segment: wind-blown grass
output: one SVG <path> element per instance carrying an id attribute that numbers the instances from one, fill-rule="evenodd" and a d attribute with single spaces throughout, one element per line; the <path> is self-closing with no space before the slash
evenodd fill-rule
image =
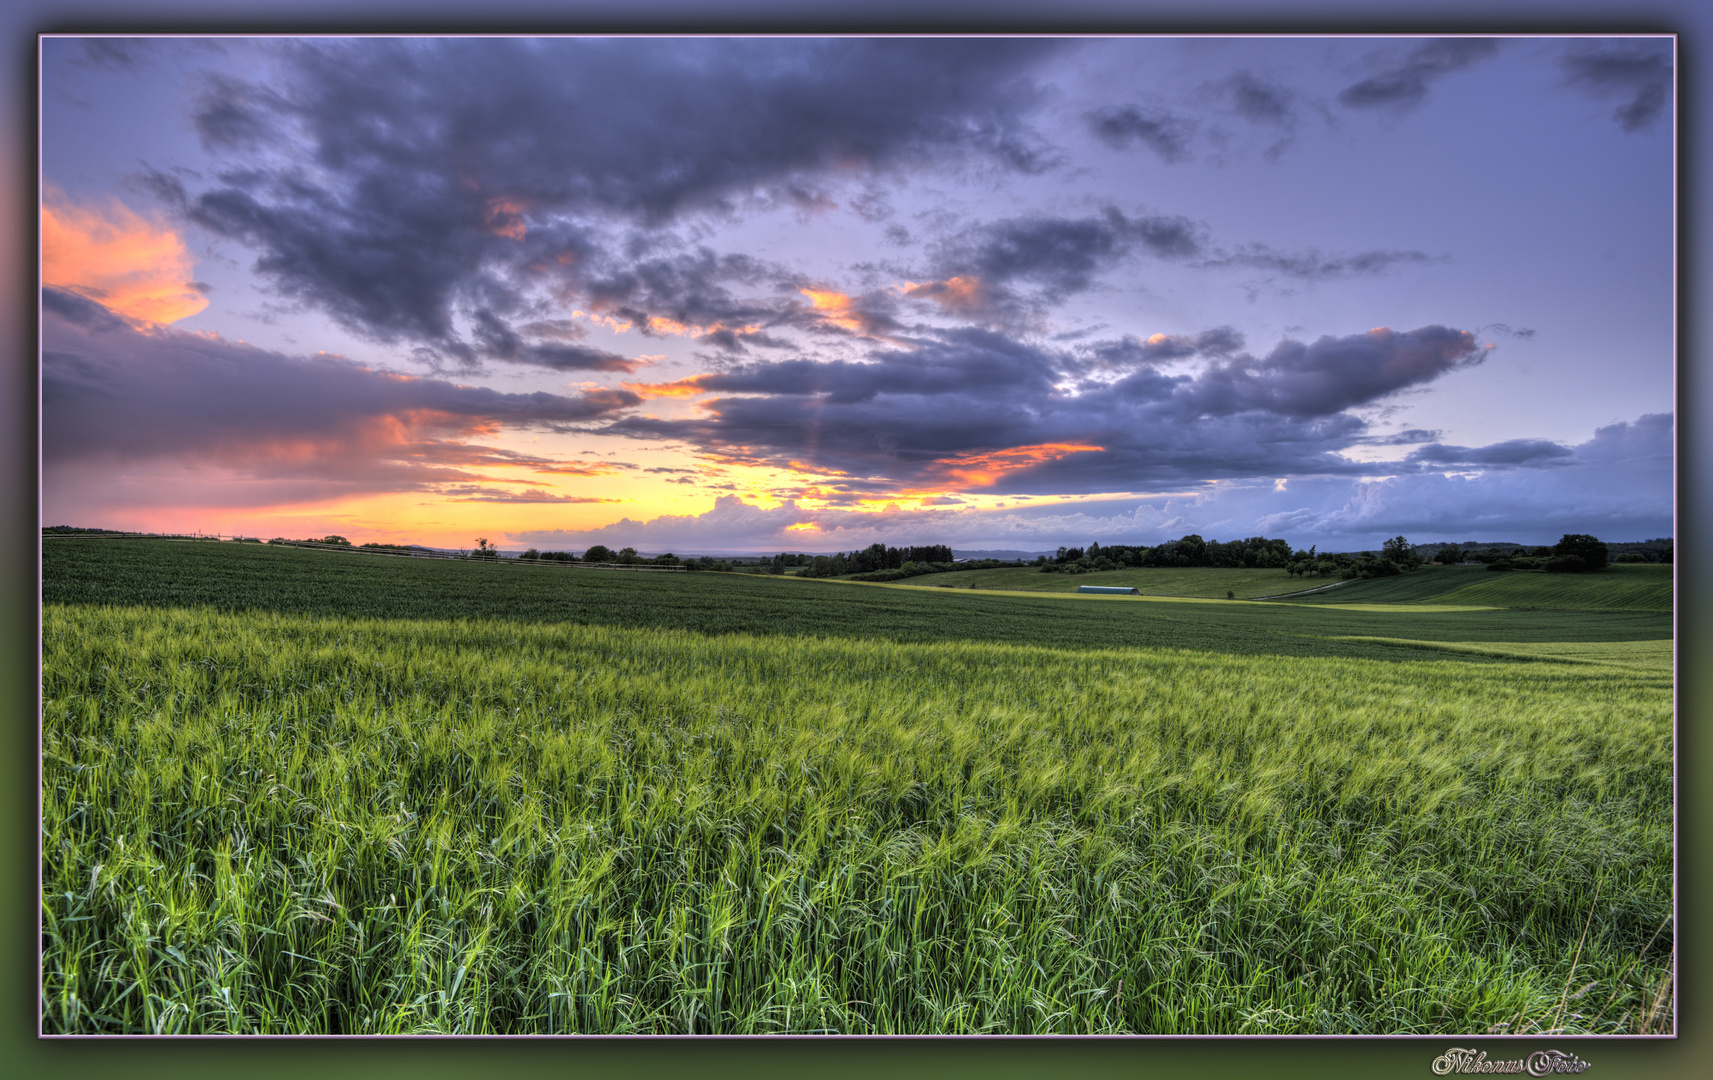
<path id="1" fill-rule="evenodd" d="M 488 619 L 403 619 L 48 603 L 43 624 L 44 1028 L 56 1032 L 1458 1032 L 1549 1026 L 1569 1031 L 1635 1031 L 1668 975 L 1671 951 L 1671 688 L 1668 673 L 1571 664 L 1246 656 L 1180 650 L 790 637 Z"/>

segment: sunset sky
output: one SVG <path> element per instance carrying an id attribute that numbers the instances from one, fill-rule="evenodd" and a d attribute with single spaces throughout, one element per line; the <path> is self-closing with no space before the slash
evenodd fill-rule
<path id="1" fill-rule="evenodd" d="M 593 543 L 689 554 L 942 543 L 964 550 L 1275 536 L 1330 551 L 1377 547 L 1382 539 L 1551 541 L 1568 531 L 1625 541 L 1673 534 L 1673 55 L 1671 39 L 1188 38 L 1184 39 L 44 39 L 41 89 L 43 524 L 427 543 L 579 551 Z"/>

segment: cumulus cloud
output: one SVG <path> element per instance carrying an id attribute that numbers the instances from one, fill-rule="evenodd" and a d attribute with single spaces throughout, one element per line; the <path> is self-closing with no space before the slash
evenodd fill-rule
<path id="1" fill-rule="evenodd" d="M 1640 39 L 1614 42 L 1576 42 L 1569 46 L 1560 63 L 1566 85 L 1602 99 L 1620 101 L 1612 116 L 1626 132 L 1635 132 L 1650 126 L 1664 113 L 1671 94 L 1673 78 L 1672 42 L 1666 39 Z"/>
<path id="2" fill-rule="evenodd" d="M 686 215 L 734 213 L 748 204 L 825 206 L 822 177 L 979 160 L 999 169 L 1039 172 L 1054 156 L 1026 120 L 1042 95 L 1030 71 L 1064 44 L 1050 41 L 828 40 L 357 39 L 282 43 L 272 81 L 217 78 L 206 87 L 193 121 L 207 149 L 232 163 L 201 191 L 157 173 L 154 184 L 200 226 L 256 249 L 256 269 L 286 295 L 327 312 L 348 329 L 382 341 L 414 343 L 466 364 L 481 355 L 456 332 L 459 313 L 486 309 L 493 318 L 525 317 L 545 297 L 626 307 L 688 325 L 737 325 L 728 298 L 673 280 L 654 282 L 617 235 L 625 227 L 659 230 Z M 565 354 L 515 352 L 503 359 L 564 367 Z"/>
<path id="3" fill-rule="evenodd" d="M 1340 103 L 1351 108 L 1382 108 L 1408 109 L 1420 105 L 1425 99 L 1432 83 L 1497 54 L 1498 42 L 1492 39 L 1470 38 L 1444 38 L 1424 42 L 1400 56 L 1390 51 L 1379 54 L 1373 59 L 1374 74 L 1345 88 L 1338 96 Z"/>
<path id="4" fill-rule="evenodd" d="M 1288 512 L 1288 524 L 1305 536 L 1380 536 L 1403 533 L 1415 539 L 1515 539 L 1525 542 L 1547 542 L 1566 532 L 1588 533 L 1614 539 L 1639 539 L 1645 536 L 1672 535 L 1673 419 L 1669 414 L 1646 414 L 1635 421 L 1603 426 L 1587 442 L 1522 461 L 1503 461 L 1474 473 L 1419 470 L 1346 488 L 1324 487 L 1315 503 Z M 1516 444 L 1536 441 L 1515 440 L 1489 456 L 1517 458 Z M 1504 467 L 1551 462 L 1552 469 Z M 1263 519 L 1270 527 L 1285 528 L 1286 519 Z M 1310 486 L 1293 483 L 1289 486 L 1300 493 Z"/>
<path id="5" fill-rule="evenodd" d="M 117 474 L 211 468 L 252 483 L 248 505 L 390 491 L 439 491 L 444 484 L 493 482 L 481 469 L 499 467 L 593 475 L 607 468 L 555 461 L 468 441 L 500 430 L 588 423 L 640 402 L 638 396 L 623 390 L 592 390 L 573 398 L 543 393 L 509 394 L 432 379 L 388 374 L 334 356 L 288 356 L 206 335 L 163 328 L 140 328 L 70 291 L 43 290 L 43 465 L 53 482 L 49 492 L 110 483 Z"/>
<path id="6" fill-rule="evenodd" d="M 1286 339 L 1261 359 L 1238 351 L 1243 339 L 1228 327 L 1197 335 L 1100 342 L 1070 350 L 1048 349 L 988 330 L 961 329 L 918 341 L 910 350 L 875 350 L 861 361 L 799 359 L 745 364 L 665 385 L 659 392 L 704 395 L 698 416 L 683 420 L 626 415 L 600 428 L 605 432 L 649 439 L 669 438 L 733 460 L 789 467 L 794 462 L 853 477 L 881 478 L 892 484 L 945 483 L 959 475 L 991 474 L 990 490 L 1021 493 L 1120 491 L 1193 478 L 1357 472 L 1360 468 L 1339 453 L 1366 435 L 1366 423 L 1347 411 L 1479 362 L 1486 354 L 1465 331 L 1430 325 L 1407 333 L 1384 329 L 1304 343 Z M 1092 448 L 1072 454 L 1035 455 L 997 473 L 971 464 L 989 455 L 1023 448 L 1073 446 Z M 1206 363 L 1195 375 L 1162 373 L 1157 361 L 1199 357 Z"/>

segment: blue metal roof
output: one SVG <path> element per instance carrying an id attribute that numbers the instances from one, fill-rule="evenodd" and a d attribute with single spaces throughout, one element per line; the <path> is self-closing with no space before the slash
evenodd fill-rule
<path id="1" fill-rule="evenodd" d="M 1119 594 L 1140 595 L 1139 589 L 1133 587 L 1081 585 L 1076 590 L 1080 593 L 1096 593 Z"/>

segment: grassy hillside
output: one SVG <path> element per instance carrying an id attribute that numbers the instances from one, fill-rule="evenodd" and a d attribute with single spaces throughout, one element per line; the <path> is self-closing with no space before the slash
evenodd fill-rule
<path id="1" fill-rule="evenodd" d="M 48 1032 L 676 1032 L 1445 1033 L 1670 1030 L 1656 1014 L 1672 963 L 1672 685 L 1662 673 L 1568 664 L 1247 656 L 1169 649 L 1051 649 L 1011 644 L 802 638 L 486 618 L 403 619 L 48 602 L 43 623 L 43 1025 Z M 211 581 L 301 603 L 320 573 L 359 591 L 358 608 L 413 582 L 423 604 L 457 584 L 529 581 L 555 604 L 577 591 L 771 602 L 787 585 L 747 593 L 696 578 L 529 571 L 184 545 L 152 554 L 173 595 L 210 597 Z M 1340 613 L 1249 604 L 1094 603 L 1036 599 L 1031 608 L 1130 618 L 1154 608 L 1326 619 Z M 949 596 L 799 582 L 795 602 L 857 611 L 872 598 L 944 607 Z M 73 592 L 68 553 L 49 547 L 49 592 Z M 269 564 L 301 572 L 250 583 Z M 140 544 L 102 558 L 150 557 Z"/>
<path id="2" fill-rule="evenodd" d="M 1615 564 L 1595 574 L 1564 574 L 1483 572 L 1483 578 L 1438 597 L 1436 602 L 1490 604 L 1512 608 L 1581 609 L 1671 611 L 1673 604 L 1673 568 L 1669 565 Z"/>
<path id="3" fill-rule="evenodd" d="M 1370 604 L 1375 603 L 1485 605 L 1517 609 L 1597 610 L 1670 612 L 1673 604 L 1672 566 L 1666 565 L 1615 565 L 1595 574 L 1549 574 L 1538 572 L 1494 572 L 1482 567 L 1428 567 L 1401 576 L 1345 582 L 1333 589 L 1284 599 L 1280 602 L 1308 604 Z"/>
<path id="4" fill-rule="evenodd" d="M 1669 613 L 1644 611 L 1589 612 L 1574 618 L 1524 611 L 1434 612 L 1215 601 L 1170 603 L 1121 597 L 1019 596 L 973 591 L 721 574 L 654 574 L 436 560 L 412 560 L 254 545 L 155 541 L 51 540 L 43 546 L 43 599 L 49 603 L 195 607 L 377 618 L 501 618 L 520 621 L 922 642 L 953 640 L 1041 644 L 1060 648 L 1161 647 L 1199 648 L 1241 655 L 1334 656 L 1407 659 L 1415 654 L 1389 642 L 1341 638 L 1400 638 L 1448 641 L 1628 641 L 1670 638 Z"/>

